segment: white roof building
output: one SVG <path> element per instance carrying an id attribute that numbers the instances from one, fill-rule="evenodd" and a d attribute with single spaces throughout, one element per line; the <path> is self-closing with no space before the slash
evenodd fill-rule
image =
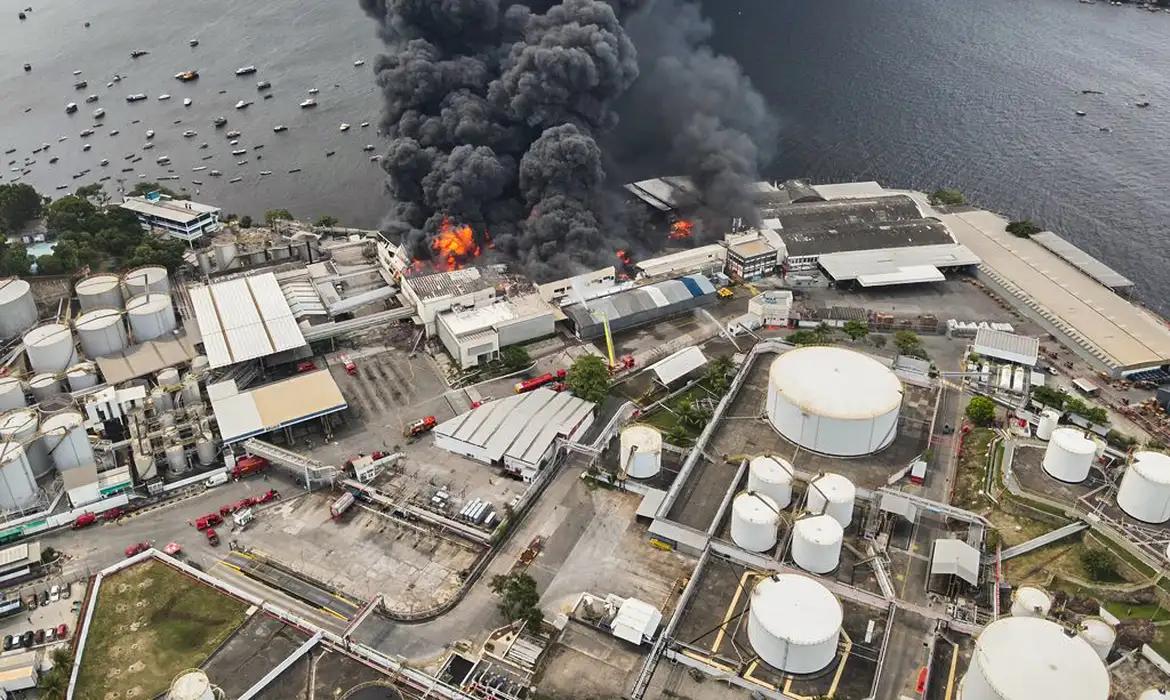
<path id="1" fill-rule="evenodd" d="M 627 598 L 622 604 L 611 624 L 611 629 L 614 636 L 637 645 L 640 645 L 653 639 L 662 619 L 662 615 L 659 610 L 650 604 L 634 598 Z"/>
<path id="2" fill-rule="evenodd" d="M 645 276 L 655 277 L 678 274 L 688 272 L 715 270 L 722 270 L 726 260 L 727 248 L 719 244 L 711 244 L 660 256 L 636 262 L 636 266 Z"/>
<path id="3" fill-rule="evenodd" d="M 1031 367 L 1038 363 L 1040 342 L 1038 338 L 1020 335 L 987 328 L 981 328 L 977 330 L 972 349 L 977 354 Z"/>
<path id="4" fill-rule="evenodd" d="M 232 279 L 207 285 L 189 287 L 189 292 L 206 353 L 212 368 L 218 368 L 304 346 L 306 342 L 286 299 L 273 273 Z"/>
<path id="5" fill-rule="evenodd" d="M 222 210 L 217 207 L 187 200 L 173 199 L 165 195 L 155 193 L 147 196 L 124 197 L 121 207 L 135 213 L 144 228 L 163 232 L 168 236 L 190 242 L 195 240 L 206 234 L 213 233 L 220 229 L 219 217 Z"/>
<path id="6" fill-rule="evenodd" d="M 233 380 L 208 385 L 207 390 L 223 443 L 230 444 L 346 409 L 348 405 L 328 369 L 294 375 L 290 378 L 241 392 Z"/>
<path id="7" fill-rule="evenodd" d="M 653 371 L 659 382 L 665 385 L 669 385 L 677 380 L 690 374 L 706 364 L 708 360 L 698 346 L 690 346 L 674 353 L 650 366 L 649 369 Z"/>
<path id="8" fill-rule="evenodd" d="M 501 348 L 554 334 L 555 319 L 553 307 L 536 295 L 527 295 L 464 309 L 452 309 L 439 313 L 435 318 L 435 327 L 438 337 L 451 355 L 461 367 L 467 368 L 498 358 Z"/>

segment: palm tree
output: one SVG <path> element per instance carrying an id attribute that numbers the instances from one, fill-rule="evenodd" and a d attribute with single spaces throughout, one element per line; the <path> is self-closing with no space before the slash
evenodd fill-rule
<path id="1" fill-rule="evenodd" d="M 711 391 L 717 394 L 723 394 L 728 388 L 730 384 L 730 379 L 734 369 L 733 363 L 729 357 L 723 356 L 718 356 L 710 362 L 706 371 L 706 380 Z"/>

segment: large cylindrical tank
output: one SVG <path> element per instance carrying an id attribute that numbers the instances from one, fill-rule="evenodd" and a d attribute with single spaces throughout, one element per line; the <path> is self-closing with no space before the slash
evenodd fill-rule
<path id="1" fill-rule="evenodd" d="M 176 329 L 176 317 L 170 296 L 165 294 L 151 294 L 132 298 L 127 303 L 126 308 L 130 326 L 135 343 L 141 343 L 168 335 Z"/>
<path id="2" fill-rule="evenodd" d="M 1082 621 L 1079 634 L 1093 649 L 1102 660 L 1106 660 L 1113 649 L 1117 634 L 1114 628 L 1102 619 L 1097 617 L 1090 617 Z"/>
<path id="3" fill-rule="evenodd" d="M 47 323 L 36 327 L 24 335 L 23 341 L 31 368 L 33 372 L 61 372 L 76 363 L 77 359 L 72 332 L 68 326 L 56 323 Z"/>
<path id="4" fill-rule="evenodd" d="M 1108 700 L 1110 691 L 1109 673 L 1095 651 L 1079 636 L 1067 634 L 1061 625 L 1045 619 L 1024 617 L 1005 617 L 990 623 L 978 636 L 968 669 L 962 680 L 958 697 L 962 700 L 1039 700 L 1060 698 L 1064 700 Z"/>
<path id="5" fill-rule="evenodd" d="M 18 409 L 0 415 L 0 441 L 20 444 L 23 448 L 28 462 L 35 478 L 40 478 L 48 473 L 52 466 L 48 457 L 46 446 L 38 434 L 39 422 L 39 415 L 34 409 Z"/>
<path id="6" fill-rule="evenodd" d="M 29 387 L 34 399 L 38 402 L 43 402 L 54 396 L 60 395 L 65 392 L 65 388 L 62 379 L 64 373 L 50 372 L 33 375 L 29 381 Z"/>
<path id="7" fill-rule="evenodd" d="M 744 549 L 755 552 L 763 552 L 772 549 L 776 545 L 779 522 L 779 506 L 770 498 L 764 495 L 744 492 L 737 495 L 732 502 L 732 508 L 730 532 L 733 542 Z"/>
<path id="8" fill-rule="evenodd" d="M 10 377 L 0 377 L 0 411 L 3 411 L 27 406 L 27 399 L 24 393 L 24 386 L 19 378 L 8 376 Z"/>
<path id="9" fill-rule="evenodd" d="M 1036 433 L 1036 437 L 1041 440 L 1050 440 L 1055 430 L 1057 429 L 1061 415 L 1058 411 L 1049 409 L 1042 412 L 1037 425 Z"/>
<path id="10" fill-rule="evenodd" d="M 901 383 L 891 369 L 866 355 L 848 349 L 829 347 L 805 347 L 785 352 L 774 360 L 770 370 L 766 409 L 771 425 L 786 439 L 813 452 L 836 456 L 857 456 L 877 452 L 891 443 L 895 437 L 903 390 Z"/>
<path id="11" fill-rule="evenodd" d="M 0 340 L 5 340 L 16 337 L 23 333 L 36 324 L 38 317 L 38 313 L 29 283 L 21 279 L 12 278 L 0 280 Z"/>
<path id="12" fill-rule="evenodd" d="M 821 582 L 809 577 L 792 574 L 777 574 L 759 581 L 752 591 L 749 610 L 748 637 L 754 651 L 768 664 L 781 671 L 796 674 L 806 674 L 822 670 L 830 664 L 836 656 L 843 618 L 843 608 L 835 596 Z"/>
<path id="13" fill-rule="evenodd" d="M 166 295 L 170 293 L 170 284 L 167 270 L 159 266 L 146 266 L 129 271 L 123 276 L 122 281 L 127 290 L 126 299 L 147 294 L 162 294 Z"/>
<path id="14" fill-rule="evenodd" d="M 204 671 L 193 669 L 184 672 L 175 678 L 168 692 L 166 700 L 216 700 L 215 689 Z"/>
<path id="15" fill-rule="evenodd" d="M 1052 433 L 1044 455 L 1042 464 L 1044 471 L 1054 478 L 1069 483 L 1079 483 L 1087 479 L 1094 457 L 1096 445 L 1079 430 L 1072 428 L 1057 428 Z"/>
<path id="16" fill-rule="evenodd" d="M 642 425 L 632 425 L 621 430 L 619 442 L 621 463 L 628 476 L 635 478 L 647 478 L 655 476 L 661 470 L 662 442 L 661 433 L 654 428 Z"/>
<path id="17" fill-rule="evenodd" d="M 167 463 L 169 472 L 176 475 L 185 473 L 188 469 L 188 464 L 183 445 L 174 444 L 169 446 L 165 450 L 165 456 Z"/>
<path id="18" fill-rule="evenodd" d="M 815 515 L 799 519 L 795 524 L 791 548 L 793 560 L 800 568 L 813 573 L 824 574 L 834 570 L 839 566 L 844 531 L 839 522 L 829 515 Z"/>
<path id="19" fill-rule="evenodd" d="M 105 308 L 121 309 L 124 303 L 118 275 L 107 273 L 99 273 L 83 278 L 75 284 L 75 293 L 78 299 L 82 312 Z"/>
<path id="20" fill-rule="evenodd" d="M 212 239 L 212 247 L 216 268 L 221 271 L 228 269 L 237 256 L 238 247 L 236 237 L 231 234 L 222 234 Z"/>
<path id="21" fill-rule="evenodd" d="M 37 496 L 37 487 L 35 478 L 25 452 L 19 443 L 12 442 L 0 442 L 0 510 L 11 510 L 22 509 L 32 505 Z"/>
<path id="22" fill-rule="evenodd" d="M 153 455 L 143 452 L 139 452 L 135 451 L 132 456 L 134 469 L 140 481 L 149 481 L 155 479 L 158 475 L 157 466 Z"/>
<path id="23" fill-rule="evenodd" d="M 216 453 L 216 448 L 213 435 L 204 433 L 197 439 L 195 444 L 196 452 L 200 465 L 205 466 L 209 466 L 215 461 Z"/>
<path id="24" fill-rule="evenodd" d="M 1170 691 L 1163 687 L 1159 687 L 1155 688 L 1150 688 L 1142 692 L 1138 699 L 1139 700 L 1170 700 Z"/>
<path id="25" fill-rule="evenodd" d="M 150 404 L 156 413 L 161 413 L 169 411 L 173 408 L 174 404 L 172 395 L 161 388 L 156 386 L 149 394 L 149 400 Z"/>
<path id="26" fill-rule="evenodd" d="M 1046 617 L 1051 608 L 1052 600 L 1048 593 L 1039 588 L 1031 586 L 1022 586 L 1014 592 L 1011 608 L 1011 615 L 1018 617 Z"/>
<path id="27" fill-rule="evenodd" d="M 74 411 L 65 411 L 48 416 L 42 423 L 41 429 L 50 459 L 59 471 L 63 472 L 80 467 L 95 464 L 95 459 L 93 449 L 81 414 Z"/>
<path id="28" fill-rule="evenodd" d="M 825 473 L 811 481 L 807 493 L 806 510 L 812 513 L 823 513 L 831 516 L 839 522 L 843 528 L 847 528 L 852 520 L 856 489 L 852 482 L 842 475 L 831 473 Z"/>
<path id="29" fill-rule="evenodd" d="M 95 364 L 91 362 L 84 362 L 73 366 L 66 371 L 66 379 L 68 386 L 70 392 L 76 392 L 96 386 L 98 379 L 97 368 Z"/>
<path id="30" fill-rule="evenodd" d="M 123 315 L 120 310 L 111 308 L 101 308 L 88 311 L 78 316 L 74 323 L 83 352 L 87 357 L 94 359 L 118 353 L 128 347 L 129 343 Z"/>
<path id="31" fill-rule="evenodd" d="M 748 490 L 765 495 L 772 499 L 780 509 L 787 508 L 791 503 L 794 468 L 788 461 L 776 456 L 762 455 L 751 459 L 749 464 L 748 481 Z"/>
<path id="32" fill-rule="evenodd" d="M 1162 523 L 1170 519 L 1170 456 L 1161 453 L 1146 451 L 1135 452 L 1122 478 L 1117 495 L 1117 504 L 1131 517 L 1149 523 Z"/>

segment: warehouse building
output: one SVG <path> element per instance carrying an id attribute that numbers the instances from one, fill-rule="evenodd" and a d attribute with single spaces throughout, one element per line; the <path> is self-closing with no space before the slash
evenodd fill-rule
<path id="1" fill-rule="evenodd" d="M 145 231 L 160 232 L 170 237 L 188 242 L 196 240 L 203 236 L 220 230 L 221 226 L 219 218 L 222 210 L 217 207 L 187 200 L 176 200 L 159 193 L 151 193 L 144 196 L 125 196 L 120 207 L 134 213 Z"/>
<path id="2" fill-rule="evenodd" d="M 607 320 L 613 333 L 650 323 L 661 321 L 670 317 L 715 302 L 716 290 L 707 277 L 696 274 L 646 285 L 598 298 L 587 303 L 577 303 L 565 307 L 564 312 L 573 331 L 581 339 L 594 339 L 604 335 L 603 319 Z"/>
<path id="3" fill-rule="evenodd" d="M 444 311 L 436 316 L 436 331 L 441 342 L 459 366 L 466 369 L 497 359 L 502 348 L 554 334 L 555 320 L 552 307 L 534 294 L 471 308 Z"/>
<path id="4" fill-rule="evenodd" d="M 868 288 L 904 284 L 914 284 L 945 281 L 947 272 L 968 270 L 978 265 L 981 261 L 968 247 L 954 243 L 832 253 L 819 256 L 818 263 L 820 269 L 838 286 L 853 284 L 862 288 Z"/>
<path id="5" fill-rule="evenodd" d="M 408 304 L 415 307 L 417 316 L 425 327 L 428 338 L 436 332 L 435 319 L 438 314 L 457 306 L 467 308 L 493 303 L 498 297 L 503 296 L 504 279 L 495 268 L 481 267 L 470 267 L 461 269 L 404 277 L 401 281 L 401 290 Z"/>
<path id="6" fill-rule="evenodd" d="M 722 271 L 726 263 L 727 251 L 725 246 L 718 244 L 711 244 L 677 252 L 637 262 L 635 266 L 639 272 L 639 277 L 660 277 L 695 272 L 708 274 Z"/>
<path id="7" fill-rule="evenodd" d="M 597 270 L 550 282 L 536 285 L 537 291 L 541 299 L 552 304 L 559 305 L 584 300 L 612 292 L 616 283 L 616 269 L 612 265 Z"/>

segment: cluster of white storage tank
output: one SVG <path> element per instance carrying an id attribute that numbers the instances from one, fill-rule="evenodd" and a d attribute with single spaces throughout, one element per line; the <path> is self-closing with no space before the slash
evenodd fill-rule
<path id="1" fill-rule="evenodd" d="M 16 408 L 0 415 L 0 486 L 0 510 L 22 510 L 36 502 L 39 492 L 37 482 L 48 476 L 54 468 L 62 472 L 94 464 L 95 457 L 81 414 L 74 411 L 64 411 L 43 417 L 36 409 Z"/>

